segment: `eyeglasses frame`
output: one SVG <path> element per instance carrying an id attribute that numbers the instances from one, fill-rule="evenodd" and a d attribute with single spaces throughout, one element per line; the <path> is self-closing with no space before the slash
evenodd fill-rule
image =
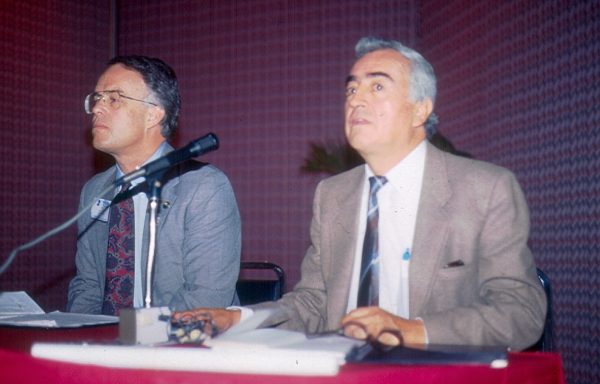
<path id="1" fill-rule="evenodd" d="M 148 104 L 155 106 L 159 106 L 157 104 L 149 101 L 138 99 L 124 95 L 118 90 L 105 90 L 93 92 L 87 95 L 84 100 L 84 109 L 87 114 L 93 114 L 93 107 L 88 110 L 88 107 L 90 104 L 89 100 L 92 99 L 94 95 L 99 94 L 103 96 L 101 100 L 104 102 L 104 94 L 113 92 L 118 93 L 119 97 Z"/>

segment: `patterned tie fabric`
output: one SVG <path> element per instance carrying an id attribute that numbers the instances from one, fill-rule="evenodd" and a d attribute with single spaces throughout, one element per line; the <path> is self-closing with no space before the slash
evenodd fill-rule
<path id="1" fill-rule="evenodd" d="M 110 209 L 109 218 L 109 231 L 106 261 L 106 275 L 102 314 L 109 315 L 119 315 L 119 309 L 133 307 L 133 301 L 135 244 L 134 229 L 134 206 L 132 198 L 126 194 L 129 185 L 124 185 L 121 192 L 114 199 Z"/>
<path id="2" fill-rule="evenodd" d="M 357 307 L 372 306 L 377 306 L 379 301 L 379 282 L 378 225 L 379 217 L 377 197 L 376 194 L 387 181 L 386 177 L 380 176 L 373 176 L 369 178 L 370 188 L 366 227 L 363 248 L 360 278 L 357 303 Z"/>

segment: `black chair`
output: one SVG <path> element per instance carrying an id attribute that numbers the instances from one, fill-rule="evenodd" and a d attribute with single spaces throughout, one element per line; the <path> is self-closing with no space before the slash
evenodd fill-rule
<path id="1" fill-rule="evenodd" d="M 537 268 L 537 274 L 543 288 L 546 294 L 547 300 L 547 312 L 543 331 L 542 335 L 538 341 L 531 347 L 528 349 L 533 350 L 542 351 L 546 352 L 553 351 L 553 331 L 552 308 L 552 293 L 550 281 L 548 277 L 541 269 Z"/>
<path id="2" fill-rule="evenodd" d="M 240 268 L 240 273 L 241 277 L 236 284 L 236 289 L 241 305 L 248 305 L 266 301 L 273 301 L 279 299 L 283 294 L 285 278 L 283 269 L 279 266 L 270 262 L 250 262 L 246 261 L 241 263 Z M 254 278 L 244 276 L 249 275 L 252 270 L 257 271 L 261 271 L 265 273 L 256 273 L 261 274 L 261 278 Z M 273 277 L 266 278 L 262 278 L 263 274 L 271 274 L 267 271 L 273 272 Z"/>

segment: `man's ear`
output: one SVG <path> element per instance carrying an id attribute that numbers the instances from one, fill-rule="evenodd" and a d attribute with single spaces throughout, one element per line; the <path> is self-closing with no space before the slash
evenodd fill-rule
<path id="1" fill-rule="evenodd" d="M 416 102 L 414 105 L 413 114 L 413 126 L 418 127 L 423 126 L 432 112 L 433 108 L 433 104 L 430 98 L 425 98 L 424 100 Z"/>
<path id="2" fill-rule="evenodd" d="M 152 107 L 147 109 L 146 118 L 146 124 L 148 128 L 153 126 L 160 125 L 165 115 L 165 110 L 162 108 L 158 106 L 154 106 Z"/>

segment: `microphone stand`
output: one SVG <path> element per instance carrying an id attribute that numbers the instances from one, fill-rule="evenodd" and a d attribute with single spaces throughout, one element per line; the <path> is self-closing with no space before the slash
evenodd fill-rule
<path id="1" fill-rule="evenodd" d="M 139 177 L 145 177 L 149 188 L 148 197 L 149 214 L 148 229 L 149 239 L 146 269 L 146 282 L 144 304 L 144 308 L 128 308 L 120 310 L 119 323 L 119 338 L 121 342 L 128 344 L 151 344 L 169 342 L 171 310 L 167 307 L 152 307 L 152 280 L 156 251 L 157 227 L 157 216 L 160 204 L 160 197 L 162 185 L 162 177 L 170 167 L 195 156 L 218 148 L 218 138 L 211 133 L 203 137 L 191 142 L 186 146 L 170 153 L 120 178 L 115 184 L 122 184 Z"/>
<path id="2" fill-rule="evenodd" d="M 156 248 L 156 234 L 158 209 L 160 202 L 160 197 L 162 185 L 160 179 L 162 175 L 157 176 L 147 180 L 150 190 L 148 194 L 149 214 L 149 240 L 146 275 L 146 290 L 144 302 L 145 304 L 145 308 L 150 308 L 152 300 L 152 277 Z"/>

